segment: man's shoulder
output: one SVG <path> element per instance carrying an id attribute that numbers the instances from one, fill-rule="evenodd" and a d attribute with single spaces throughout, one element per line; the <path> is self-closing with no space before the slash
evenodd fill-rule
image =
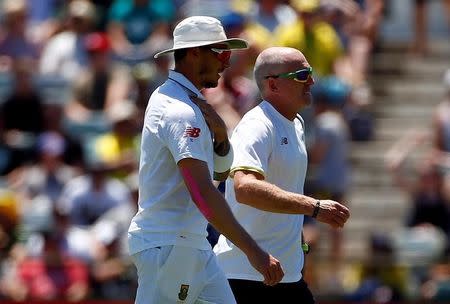
<path id="1" fill-rule="evenodd" d="M 271 121 L 267 111 L 261 103 L 250 110 L 245 114 L 241 120 L 241 122 L 245 122 L 252 121 L 257 123 L 261 123 L 265 124 L 270 123 L 271 125 Z"/>
<path id="2" fill-rule="evenodd" d="M 150 109 L 159 113 L 162 114 L 165 120 L 171 120 L 175 121 L 188 119 L 189 120 L 196 119 L 196 114 L 194 109 L 186 93 L 182 90 L 180 90 L 169 84 L 165 83 L 155 90 L 152 95 L 149 101 Z"/>
<path id="3" fill-rule="evenodd" d="M 251 134 L 256 136 L 256 134 L 268 134 L 273 127 L 273 124 L 266 110 L 262 106 L 258 105 L 246 113 L 236 127 L 234 133 L 238 133 L 241 135 L 244 133 Z"/>

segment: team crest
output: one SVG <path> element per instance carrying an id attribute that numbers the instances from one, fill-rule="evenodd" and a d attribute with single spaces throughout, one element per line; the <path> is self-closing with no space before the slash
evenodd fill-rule
<path id="1" fill-rule="evenodd" d="M 189 285 L 182 284 L 180 287 L 180 293 L 179 291 L 178 296 L 179 300 L 183 300 L 182 301 L 186 299 L 188 295 Z"/>

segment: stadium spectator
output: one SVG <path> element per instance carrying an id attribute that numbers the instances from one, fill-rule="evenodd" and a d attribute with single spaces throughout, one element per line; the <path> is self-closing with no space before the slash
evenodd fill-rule
<path id="1" fill-rule="evenodd" d="M 74 0 L 67 3 L 67 24 L 62 31 L 51 37 L 44 46 L 40 57 L 39 70 L 41 74 L 61 77 L 68 81 L 72 81 L 78 78 L 82 69 L 88 65 L 88 57 L 84 42 L 84 36 L 88 33 L 94 30 L 95 7 L 89 0 Z"/>
<path id="2" fill-rule="evenodd" d="M 55 219 L 53 218 L 55 205 L 66 183 L 79 174 L 76 169 L 64 163 L 63 156 L 66 146 L 66 144 L 63 137 L 57 133 L 53 132 L 43 132 L 37 136 L 35 147 L 37 158 L 32 163 L 19 167 L 9 174 L 9 181 L 12 186 L 21 196 L 21 206 L 26 210 L 34 210 L 34 212 L 25 212 L 21 217 L 21 222 L 28 235 L 37 231 L 55 229 Z"/>
<path id="3" fill-rule="evenodd" d="M 345 50 L 345 55 L 337 61 L 339 76 L 350 84 L 355 87 L 365 86 L 364 89 L 367 89 L 367 75 L 369 63 L 369 58 L 378 37 L 378 29 L 381 19 L 384 6 L 384 0 L 362 0 L 358 1 L 350 0 L 323 0 L 321 3 L 327 21 L 334 27 L 338 34 Z"/>
<path id="4" fill-rule="evenodd" d="M 139 133 L 140 128 L 136 124 L 138 115 L 137 108 L 133 101 L 125 100 L 117 103 L 106 111 L 106 116 L 112 125 L 111 132 L 106 133 L 92 139 L 93 149 L 97 158 L 109 169 L 107 170 L 119 178 L 125 178 L 134 173 L 138 167 L 140 138 Z"/>
<path id="5" fill-rule="evenodd" d="M 136 274 L 130 258 L 127 251 L 124 252 L 122 247 L 123 235 L 126 230 L 121 230 L 115 219 L 106 220 L 102 219 L 95 224 L 92 230 L 93 238 L 94 255 L 90 267 L 92 293 L 92 298 L 104 300 L 129 300 L 131 295 L 135 293 L 136 289 L 136 283 L 134 279 Z M 127 225 L 136 211 L 137 210 L 133 209 L 133 214 L 128 213 L 129 216 Z M 122 207 L 120 211 L 125 211 Z M 115 215 L 124 216 L 116 213 Z"/>
<path id="6" fill-rule="evenodd" d="M 130 191 L 127 185 L 117 179 L 108 176 L 108 168 L 103 162 L 96 158 L 96 154 L 87 154 L 86 166 L 87 170 L 86 174 L 75 178 L 69 181 L 64 187 L 57 203 L 57 209 L 62 213 L 69 217 L 69 223 L 74 226 L 88 227 L 92 225 L 106 212 L 112 208 L 124 204 L 128 204 L 132 199 Z"/>
<path id="7" fill-rule="evenodd" d="M 416 147 L 427 140 L 427 136 L 424 132 L 412 131 L 395 143 L 388 151 L 386 155 L 386 164 L 388 168 L 392 173 L 395 185 L 399 187 L 409 195 L 412 205 L 407 219 L 405 225 L 412 228 L 419 226 L 425 229 L 430 226 L 437 228 L 446 235 L 446 242 L 445 246 L 448 252 L 450 241 L 450 223 L 448 220 L 450 216 L 450 209 L 448 201 L 448 197 L 445 192 L 445 172 L 440 161 L 440 157 L 436 159 L 432 151 L 427 151 L 422 160 L 411 167 L 406 167 L 406 161 L 413 153 Z"/>
<path id="8" fill-rule="evenodd" d="M 11 93 L 1 106 L 0 111 L 0 121 L 2 122 L 4 142 L 12 152 L 11 165 L 7 167 L 9 171 L 33 159 L 33 146 L 35 138 L 44 129 L 43 102 L 40 92 L 34 85 L 32 72 L 29 68 L 29 60 L 23 59 L 17 59 L 13 65 L 13 89 Z"/>
<path id="9" fill-rule="evenodd" d="M 13 90 L 7 99 L 2 105 L 1 118 L 3 122 L 4 131 L 11 131 L 28 132 L 32 134 L 36 134 L 41 133 L 44 127 L 43 108 L 43 102 L 40 93 L 34 85 L 33 80 L 33 73 L 30 69 L 30 61 L 24 58 L 14 61 L 13 68 Z"/>
<path id="10" fill-rule="evenodd" d="M 155 52 L 155 48 L 161 40 L 164 41 L 169 37 L 170 22 L 175 19 L 175 8 L 172 0 L 168 1 L 154 0 L 133 0 L 129 1 L 115 0 L 108 11 L 107 32 L 112 44 L 112 50 L 118 59 L 126 62 L 132 65 L 149 59 Z"/>
<path id="11" fill-rule="evenodd" d="M 44 114 L 44 132 L 55 133 L 64 139 L 64 151 L 62 157 L 62 161 L 67 164 L 81 170 L 83 166 L 83 144 L 79 137 L 71 135 L 66 128 L 67 122 L 67 117 L 64 116 L 64 101 L 49 101 L 45 102 L 43 110 Z"/>
<path id="12" fill-rule="evenodd" d="M 348 158 L 349 154 L 348 147 L 350 139 L 350 135 L 348 126 L 342 112 L 343 107 L 348 101 L 350 94 L 350 87 L 337 77 L 333 76 L 328 76 L 319 80 L 313 90 L 314 102 L 313 106 L 315 114 L 315 118 L 312 143 L 308 150 L 310 155 L 311 169 L 310 193 L 320 199 L 331 199 L 340 202 L 345 202 L 350 182 L 350 166 Z M 342 257 L 342 236 L 339 230 L 331 230 L 331 244 L 330 251 L 334 265 L 339 265 Z M 309 217 L 307 220 L 309 224 Z"/>
<path id="13" fill-rule="evenodd" d="M 0 57 L 7 57 L 2 59 L 2 61 L 7 61 L 6 65 L 12 70 L 13 61 L 19 59 L 29 59 L 30 69 L 33 69 L 36 65 L 38 61 L 40 53 L 39 45 L 31 40 L 27 32 L 27 10 L 28 8 L 26 0 L 6 0 L 1 3 L 3 15 L 3 28 L 0 32 Z"/>
<path id="14" fill-rule="evenodd" d="M 93 32 L 86 35 L 83 39 L 83 44 L 88 57 L 88 61 L 87 66 L 80 71 L 77 79 L 73 81 L 74 97 L 66 106 L 65 114 L 71 121 L 80 123 L 87 122 L 92 119 L 95 114 L 100 114 L 104 111 L 106 111 L 116 103 L 120 102 L 126 98 L 130 91 L 132 83 L 130 72 L 128 68 L 112 60 L 110 52 L 110 42 L 106 34 L 99 32 Z"/>
<path id="15" fill-rule="evenodd" d="M 408 279 L 408 271 L 407 267 L 396 261 L 396 254 L 390 238 L 375 233 L 370 235 L 370 244 L 368 257 L 362 263 L 353 266 L 348 277 L 353 276 L 352 280 L 356 283 L 354 287 L 345 292 L 344 298 L 347 303 L 361 303 L 366 301 L 376 303 L 388 303 L 404 301 L 407 297 Z"/>
<path id="16" fill-rule="evenodd" d="M 7 268 L 2 284 L 4 294 L 10 299 L 17 301 L 53 301 L 58 300 L 79 301 L 87 298 L 89 291 L 88 265 L 78 256 L 74 254 L 68 233 L 70 228 L 66 217 L 54 210 L 54 219 L 53 226 L 42 226 L 40 230 L 24 237 L 23 233 L 19 234 L 19 238 L 10 251 L 9 260 L 2 265 Z"/>
<path id="17" fill-rule="evenodd" d="M 342 43 L 336 31 L 326 20 L 319 0 L 291 0 L 290 3 L 297 13 L 297 17 L 294 23 L 287 25 L 282 25 L 275 30 L 275 40 L 274 45 L 292 47 L 301 51 L 308 59 L 311 65 L 314 67 L 316 75 L 320 77 L 335 73 L 335 66 L 336 60 L 344 54 Z"/>
<path id="18" fill-rule="evenodd" d="M 258 0 L 253 2 L 253 6 L 249 10 L 249 16 L 252 21 L 262 26 L 271 33 L 281 24 L 288 24 L 294 21 L 296 17 L 296 14 L 292 7 L 280 0 Z"/>
<path id="19" fill-rule="evenodd" d="M 29 256 L 19 263 L 17 271 L 18 279 L 13 283 L 20 286 L 25 294 L 24 299 L 28 301 L 45 301 L 64 300 L 76 302 L 86 299 L 89 293 L 89 274 L 88 265 L 83 261 L 64 252 L 61 242 L 65 239 L 56 233 L 50 231 L 43 233 L 43 251 L 41 255 L 37 256 Z"/>
<path id="20" fill-rule="evenodd" d="M 443 260 L 431 266 L 428 272 L 428 276 L 426 280 L 421 284 L 420 288 L 420 292 L 421 300 L 442 303 L 450 301 L 450 269 L 448 259 L 443 259 Z"/>
<path id="21" fill-rule="evenodd" d="M 429 1 L 425 0 L 414 0 L 414 11 L 413 26 L 414 30 L 413 37 L 412 49 L 413 53 L 417 55 L 422 56 L 426 55 L 429 51 L 429 40 L 427 30 L 428 32 L 428 12 L 427 7 Z M 442 0 L 443 10 L 446 14 L 448 25 L 450 27 L 450 0 Z"/>
<path id="22" fill-rule="evenodd" d="M 31 39 L 41 47 L 54 35 L 59 31 L 63 25 L 63 20 L 61 20 L 59 15 L 65 4 L 66 0 L 46 0 L 34 1 L 26 0 L 28 8 L 27 13 L 29 17 L 28 20 L 27 30 L 30 34 Z"/>

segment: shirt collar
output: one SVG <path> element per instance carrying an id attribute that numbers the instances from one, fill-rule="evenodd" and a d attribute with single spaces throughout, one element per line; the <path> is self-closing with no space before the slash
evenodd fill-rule
<path id="1" fill-rule="evenodd" d="M 197 97 L 201 99 L 206 100 L 206 99 L 198 89 L 193 85 L 191 81 L 190 81 L 182 74 L 173 70 L 169 70 L 169 74 L 168 78 L 172 80 L 183 87 L 185 89 L 197 95 Z"/>
<path id="2" fill-rule="evenodd" d="M 269 101 L 265 100 L 264 99 L 261 103 L 261 105 L 267 109 L 276 116 L 279 121 L 281 121 L 286 124 L 290 125 L 295 124 L 295 119 L 292 121 L 288 119 L 279 112 L 277 110 Z"/>

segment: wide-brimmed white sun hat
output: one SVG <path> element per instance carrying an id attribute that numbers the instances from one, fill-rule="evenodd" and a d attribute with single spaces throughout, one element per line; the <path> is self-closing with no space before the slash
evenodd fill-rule
<path id="1" fill-rule="evenodd" d="M 169 49 L 161 51 L 155 54 L 153 58 L 157 58 L 161 55 L 175 51 L 175 50 L 189 48 L 203 46 L 219 43 L 225 43 L 230 50 L 237 49 L 244 49 L 248 48 L 248 44 L 245 40 L 237 38 L 227 38 L 221 22 L 215 18 L 207 16 L 193 16 L 185 19 L 178 23 L 173 32 L 173 47 Z"/>

